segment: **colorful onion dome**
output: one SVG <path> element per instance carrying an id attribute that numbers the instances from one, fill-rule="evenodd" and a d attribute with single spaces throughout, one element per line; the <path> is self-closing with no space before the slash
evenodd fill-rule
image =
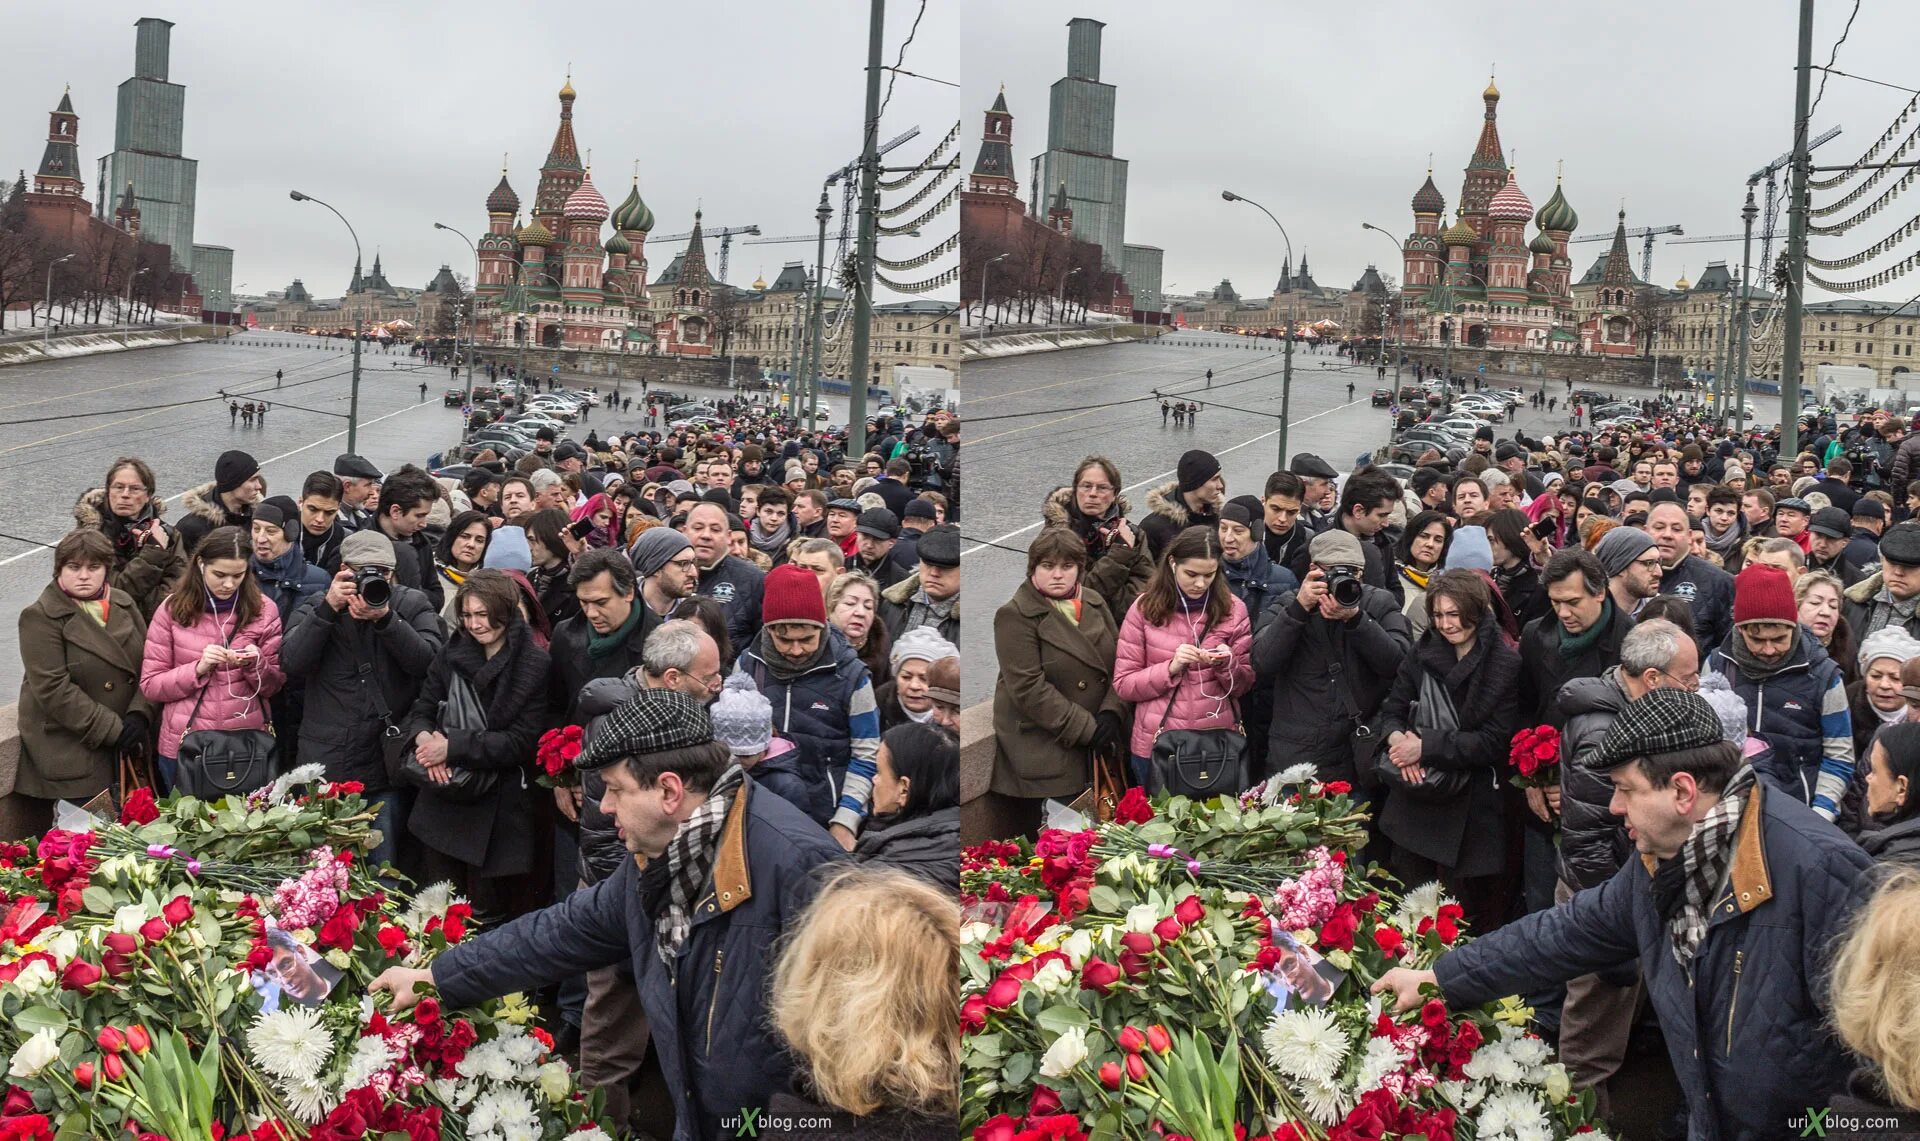
<path id="1" fill-rule="evenodd" d="M 1459 245 L 1468 246 L 1478 241 L 1480 235 L 1462 218 L 1458 218 L 1455 224 L 1441 234 L 1442 241 L 1449 246 Z"/>
<path id="2" fill-rule="evenodd" d="M 629 194 L 612 215 L 612 220 L 615 227 L 624 231 L 647 233 L 651 231 L 655 221 L 653 213 L 641 198 L 638 189 L 636 176 Z"/>
<path id="3" fill-rule="evenodd" d="M 1430 169 L 1426 180 L 1412 198 L 1412 210 L 1417 214 L 1443 214 L 1445 204 L 1443 196 L 1434 184 Z"/>
<path id="4" fill-rule="evenodd" d="M 1530 218 L 1534 211 L 1531 201 L 1518 186 L 1514 171 L 1510 167 L 1507 182 L 1492 198 L 1487 209 L 1488 216 L 1493 219 L 1524 222 Z"/>
<path id="5" fill-rule="evenodd" d="M 1536 216 L 1535 221 L 1542 231 L 1570 232 L 1577 228 L 1578 216 L 1565 199 L 1560 185 L 1557 183 L 1552 195 Z"/>
<path id="6" fill-rule="evenodd" d="M 554 240 L 553 234 L 542 224 L 538 218 L 534 217 L 518 233 L 517 237 L 522 246 L 550 246 Z"/>
<path id="7" fill-rule="evenodd" d="M 598 222 L 608 218 L 609 209 L 605 199 L 593 185 L 590 171 L 584 175 L 581 184 L 566 200 L 563 207 L 563 216 L 569 220 L 578 220 Z"/>
<path id="8" fill-rule="evenodd" d="M 519 205 L 519 198 L 510 185 L 505 171 L 503 170 L 500 180 L 486 200 L 486 209 L 489 214 L 511 215 L 516 213 Z"/>
<path id="9" fill-rule="evenodd" d="M 630 241 L 616 230 L 603 247 L 607 253 L 612 254 L 626 255 L 631 253 L 632 247 Z"/>
<path id="10" fill-rule="evenodd" d="M 1531 252 L 1539 254 L 1551 254 L 1555 252 L 1555 243 L 1544 231 L 1537 234 L 1531 241 L 1528 247 Z"/>

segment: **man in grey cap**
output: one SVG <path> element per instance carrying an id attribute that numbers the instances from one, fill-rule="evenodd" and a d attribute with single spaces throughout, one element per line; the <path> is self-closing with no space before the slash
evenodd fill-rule
<path id="1" fill-rule="evenodd" d="M 850 562 L 850 568 L 860 570 L 874 577 L 883 590 L 906 578 L 915 569 L 893 557 L 900 534 L 900 525 L 894 513 L 885 507 L 863 510 L 856 523 L 857 554 Z"/>
<path id="2" fill-rule="evenodd" d="M 1337 527 L 1315 537 L 1308 546 L 1308 574 L 1298 590 L 1281 593 L 1264 611 L 1254 635 L 1252 654 L 1257 684 L 1273 686 L 1273 707 L 1268 752 L 1271 770 L 1304 761 L 1314 765 L 1321 780 L 1357 781 L 1356 760 L 1377 750 L 1371 726 L 1412 644 L 1410 625 L 1391 593 L 1359 582 L 1367 563 L 1360 539 Z M 1329 585 L 1338 580 L 1359 587 L 1358 603 L 1341 604 Z"/>
<path id="3" fill-rule="evenodd" d="M 1313 533 L 1324 531 L 1331 525 L 1335 506 L 1334 483 L 1339 473 L 1321 457 L 1311 453 L 1298 453 L 1289 461 L 1287 470 L 1301 479 L 1304 485 L 1301 518 Z"/>
<path id="4" fill-rule="evenodd" d="M 1848 511 L 1836 506 L 1817 509 L 1813 514 L 1808 529 L 1807 570 L 1827 572 L 1841 579 L 1845 586 L 1852 586 L 1866 576 L 1849 559 L 1847 553 L 1852 531 L 1852 521 Z"/>
<path id="5" fill-rule="evenodd" d="M 1779 499 L 1776 503 L 1773 520 L 1776 535 L 1802 543 L 1801 535 L 1808 530 L 1813 511 L 1811 504 L 1805 499 L 1796 496 Z"/>
<path id="6" fill-rule="evenodd" d="M 1620 612 L 1630 616 L 1636 613 L 1645 600 L 1659 594 L 1663 569 L 1659 552 L 1652 538 L 1638 528 L 1622 526 L 1610 529 L 1592 551 L 1605 573 L 1612 602 Z"/>
<path id="7" fill-rule="evenodd" d="M 370 527 L 375 516 L 380 485 L 384 478 L 383 473 L 363 457 L 352 453 L 343 453 L 335 458 L 332 473 L 341 480 L 343 490 L 339 516 L 341 522 L 350 529 L 361 530 Z"/>
<path id="8" fill-rule="evenodd" d="M 1856 640 L 1888 626 L 1899 626 L 1920 637 L 1920 522 L 1908 521 L 1888 528 L 1879 545 L 1880 570 L 1845 591 L 1844 613 Z"/>
<path id="9" fill-rule="evenodd" d="M 957 645 L 960 641 L 960 592 L 961 588 L 959 531 L 955 524 L 941 524 L 924 532 L 916 546 L 920 569 L 882 592 L 879 614 L 892 639 L 896 640 L 908 630 L 922 626 L 932 626 L 940 636 Z"/>
<path id="10" fill-rule="evenodd" d="M 628 553 L 640 581 L 640 597 L 651 612 L 663 619 L 669 616 L 681 601 L 695 593 L 699 571 L 698 559 L 685 535 L 669 527 L 654 527 L 641 532 Z"/>
<path id="11" fill-rule="evenodd" d="M 647 689 L 615 711 L 576 762 L 583 771 L 600 771 L 606 785 L 600 802 L 632 856 L 596 886 L 442 954 L 429 968 L 390 968 L 371 987 L 392 994 L 396 1012 L 414 1005 L 419 985 L 432 984 L 449 1005 L 467 1005 L 516 991 L 535 990 L 579 973 L 618 966 L 631 971 L 674 1106 L 674 1141 L 733 1135 L 722 1119 L 760 1112 L 793 1081 L 792 1062 L 769 1018 L 770 980 L 781 938 L 799 919 L 818 892 L 823 870 L 845 856 L 816 823 L 744 772 L 714 735 L 705 703 L 672 689 Z"/>

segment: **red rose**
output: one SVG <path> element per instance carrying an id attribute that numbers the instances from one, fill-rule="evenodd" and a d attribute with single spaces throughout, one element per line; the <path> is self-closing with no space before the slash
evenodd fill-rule
<path id="1" fill-rule="evenodd" d="M 377 938 L 379 943 L 387 957 L 393 957 L 404 949 L 407 943 L 407 936 L 405 930 L 397 926 L 389 925 L 381 928 L 378 933 Z"/>
<path id="2" fill-rule="evenodd" d="M 1353 947 L 1353 939 L 1358 927 L 1352 904 L 1342 904 L 1324 923 L 1319 936 L 1319 943 L 1324 948 L 1351 951 Z"/>
<path id="3" fill-rule="evenodd" d="M 96 1067 L 91 1061 L 83 1061 L 74 1065 L 72 1073 L 75 1084 L 82 1089 L 91 1089 L 94 1083 L 96 1075 Z"/>
<path id="4" fill-rule="evenodd" d="M 1127 1054 L 1124 1064 L 1128 1076 L 1131 1081 L 1140 1082 L 1145 1080 L 1147 1073 L 1147 1068 L 1142 1056 L 1138 1054 Z"/>
<path id="5" fill-rule="evenodd" d="M 1551 762 L 1558 756 L 1558 746 L 1556 742 L 1542 742 L 1533 746 L 1531 751 L 1534 758 L 1543 763 Z"/>
<path id="6" fill-rule="evenodd" d="M 1123 1028 L 1116 1038 L 1116 1042 L 1125 1053 L 1136 1054 L 1146 1047 L 1147 1041 L 1146 1035 L 1136 1027 L 1129 1025 Z"/>
<path id="7" fill-rule="evenodd" d="M 961 1005 L 961 1026 L 964 1033 L 977 1033 L 985 1028 L 987 1003 L 983 995 L 975 994 L 969 996 Z"/>
<path id="8" fill-rule="evenodd" d="M 1455 1044 L 1465 1046 L 1469 1051 L 1476 1050 L 1482 1043 L 1482 1037 L 1477 1025 L 1471 1021 L 1465 1021 L 1459 1027 L 1455 1036 Z"/>
<path id="9" fill-rule="evenodd" d="M 114 978 L 120 978 L 124 977 L 132 972 L 133 965 L 131 960 L 128 956 L 109 950 L 102 954 L 102 966 L 108 976 Z"/>
<path id="10" fill-rule="evenodd" d="M 1430 1030 L 1437 1030 L 1446 1026 L 1448 1019 L 1448 1013 L 1444 1002 L 1438 999 L 1429 999 L 1423 1004 L 1421 1012 L 1421 1023 Z"/>
<path id="11" fill-rule="evenodd" d="M 1442 943 L 1450 945 L 1458 938 L 1458 921 L 1463 918 L 1463 909 L 1461 905 L 1451 903 L 1443 905 L 1439 908 L 1435 925 L 1435 929 Z"/>
<path id="12" fill-rule="evenodd" d="M 1164 1025 L 1156 1024 L 1149 1027 L 1146 1034 L 1148 1048 L 1157 1054 L 1164 1055 L 1171 1049 L 1172 1045 L 1170 1034 Z"/>
<path id="13" fill-rule="evenodd" d="M 186 922 L 193 914 L 193 906 L 191 901 L 186 895 L 178 895 L 171 900 L 162 908 L 162 916 L 170 927 L 176 927 Z"/>
<path id="14" fill-rule="evenodd" d="M 119 932 L 111 932 L 104 936 L 103 944 L 107 950 L 118 954 L 130 956 L 136 953 L 139 948 L 139 943 L 135 936 L 129 933 Z"/>
<path id="15" fill-rule="evenodd" d="M 62 987 L 69 990 L 82 990 L 92 987 L 101 980 L 103 973 L 100 967 L 83 959 L 75 958 L 61 971 L 60 980 Z"/>
<path id="16" fill-rule="evenodd" d="M 972 1141 L 1014 1141 L 1020 1127 L 1020 1119 L 1006 1114 L 1001 1114 L 986 1121 L 976 1128 L 972 1135 Z"/>
<path id="17" fill-rule="evenodd" d="M 1374 929 L 1372 936 L 1376 944 L 1388 958 L 1398 958 L 1404 950 L 1404 938 L 1398 930 L 1383 923 Z"/>
<path id="18" fill-rule="evenodd" d="M 103 1027 L 97 1034 L 95 1041 L 101 1050 L 110 1055 L 118 1053 L 126 1047 L 127 1041 L 125 1034 L 117 1028 L 112 1026 Z"/>
<path id="19" fill-rule="evenodd" d="M 1120 1090 L 1122 1083 L 1122 1068 L 1118 1063 L 1110 1061 L 1101 1064 L 1098 1070 L 1098 1076 L 1101 1084 L 1110 1090 Z"/>
<path id="20" fill-rule="evenodd" d="M 158 818 L 158 812 L 153 791 L 149 788 L 139 788 L 128 796 L 120 813 L 119 822 L 126 826 L 137 826 L 152 822 Z"/>
<path id="21" fill-rule="evenodd" d="M 1120 941 L 1123 948 L 1143 957 L 1150 957 L 1156 952 L 1156 944 L 1151 934 L 1140 932 L 1127 932 L 1121 936 Z"/>
<path id="22" fill-rule="evenodd" d="M 171 928 L 164 918 L 156 916 L 144 922 L 138 930 L 142 938 L 151 943 L 157 943 L 166 937 Z"/>
<path id="23" fill-rule="evenodd" d="M 5 1095 L 4 1103 L 0 1103 L 0 1117 L 11 1117 L 30 1114 L 34 1107 L 32 1096 L 30 1092 L 20 1087 L 10 1085 Z"/>
<path id="24" fill-rule="evenodd" d="M 1531 778 L 1538 769 L 1538 763 L 1531 753 L 1521 753 L 1515 761 L 1515 767 L 1522 777 Z"/>
<path id="25" fill-rule="evenodd" d="M 123 1078 L 125 1073 L 125 1065 L 120 1055 L 116 1053 L 107 1053 L 102 1060 L 102 1070 L 108 1081 L 117 1082 Z"/>
<path id="26" fill-rule="evenodd" d="M 1093 956 L 1088 959 L 1082 970 L 1082 988 L 1105 994 L 1122 976 L 1122 968 Z"/>
<path id="27" fill-rule="evenodd" d="M 1197 923 L 1204 917 L 1205 911 L 1203 906 L 1196 895 L 1189 894 L 1176 905 L 1174 916 L 1184 927 L 1190 927 Z"/>
<path id="28" fill-rule="evenodd" d="M 992 1009 L 1005 1009 L 1012 1006 L 1019 998 L 1022 983 L 1017 979 L 1003 973 L 1000 977 L 996 978 L 986 991 L 985 998 L 986 1005 Z"/>
<path id="29" fill-rule="evenodd" d="M 1135 979 L 1145 976 L 1151 968 L 1145 958 L 1129 949 L 1123 948 L 1118 957 L 1118 963 L 1125 976 L 1131 979 Z"/>
<path id="30" fill-rule="evenodd" d="M 1061 1112 L 1062 1106 L 1056 1091 L 1042 1084 L 1036 1084 L 1029 1103 L 1028 1110 L 1029 1117 L 1047 1116 Z"/>
<path id="31" fill-rule="evenodd" d="M 1184 931 L 1184 927 L 1176 917 L 1170 916 L 1158 921 L 1153 930 L 1154 935 L 1163 943 L 1169 943 L 1178 939 Z"/>
<path id="32" fill-rule="evenodd" d="M 1143 789 L 1136 786 L 1127 790 L 1117 805 L 1115 819 L 1121 822 L 1131 824 L 1142 824 L 1151 820 L 1155 814 L 1150 802 Z"/>

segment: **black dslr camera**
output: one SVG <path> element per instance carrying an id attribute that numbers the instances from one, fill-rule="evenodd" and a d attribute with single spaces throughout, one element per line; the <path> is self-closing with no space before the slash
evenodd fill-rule
<path id="1" fill-rule="evenodd" d="M 1362 599 L 1363 587 L 1358 571 L 1350 567 L 1342 566 L 1324 567 L 1325 580 L 1328 591 L 1336 604 L 1343 608 L 1357 607 Z"/>
<path id="2" fill-rule="evenodd" d="M 388 571 L 381 566 L 357 567 L 354 574 L 354 583 L 359 597 L 368 608 L 376 610 L 388 606 L 392 597 L 392 586 Z"/>

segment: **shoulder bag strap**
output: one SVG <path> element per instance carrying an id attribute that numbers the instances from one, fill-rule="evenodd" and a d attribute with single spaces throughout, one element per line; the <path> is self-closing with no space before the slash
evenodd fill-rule
<path id="1" fill-rule="evenodd" d="M 397 737 L 402 734 L 401 728 L 395 723 L 381 683 L 373 656 L 371 638 L 368 642 L 368 653 L 362 657 L 355 671 L 369 687 L 376 713 L 383 725 L 383 737 Z"/>
<path id="2" fill-rule="evenodd" d="M 211 674 L 200 687 L 193 706 L 186 721 L 183 725 L 181 732 L 183 738 L 190 729 L 193 720 L 202 704 L 206 693 L 212 683 L 213 678 Z M 236 619 L 234 628 L 224 636 L 221 643 L 223 647 L 230 646 L 232 638 L 237 632 L 238 623 Z"/>

